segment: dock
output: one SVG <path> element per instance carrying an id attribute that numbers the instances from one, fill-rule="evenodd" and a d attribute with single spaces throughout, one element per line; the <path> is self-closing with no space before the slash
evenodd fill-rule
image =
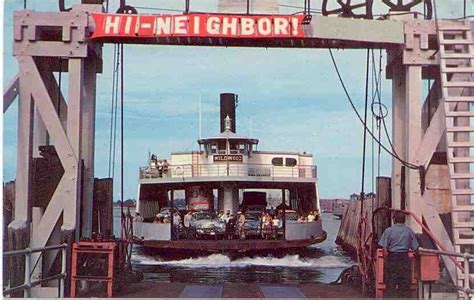
<path id="1" fill-rule="evenodd" d="M 362 298 L 363 296 L 360 292 L 354 289 L 349 285 L 343 284 L 339 285 L 323 284 L 278 285 L 253 283 L 249 284 L 236 284 L 232 283 L 218 284 L 211 284 L 163 283 L 159 283 L 149 280 L 145 280 L 138 284 L 126 287 L 125 289 L 117 294 L 117 297 L 132 298 L 352 298 Z"/>
<path id="2" fill-rule="evenodd" d="M 338 244 L 345 250 L 352 254 L 356 253 L 358 242 L 358 226 L 361 219 L 361 210 L 363 210 L 362 214 L 367 220 L 364 237 L 365 240 L 372 231 L 372 227 L 375 231 L 375 234 L 380 237 L 384 229 L 388 227 L 390 223 L 390 212 L 386 211 L 381 211 L 372 218 L 372 217 L 377 209 L 383 207 L 391 207 L 390 189 L 391 181 L 389 177 L 377 177 L 377 194 L 354 201 L 344 210 L 340 228 L 339 229 L 336 240 L 336 244 Z"/>

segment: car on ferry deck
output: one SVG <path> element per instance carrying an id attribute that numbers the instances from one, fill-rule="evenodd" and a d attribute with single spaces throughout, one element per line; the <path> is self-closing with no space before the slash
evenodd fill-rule
<path id="1" fill-rule="evenodd" d="M 190 226 L 194 231 L 195 237 L 199 239 L 208 237 L 219 238 L 223 237 L 225 234 L 225 222 L 219 220 L 215 214 L 205 211 L 200 211 L 192 213 L 191 218 L 191 222 Z"/>

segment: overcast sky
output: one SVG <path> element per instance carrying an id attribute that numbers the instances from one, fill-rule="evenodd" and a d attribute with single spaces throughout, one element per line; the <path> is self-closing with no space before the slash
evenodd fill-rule
<path id="1" fill-rule="evenodd" d="M 239 105 L 237 111 L 237 132 L 248 136 L 251 130 L 254 137 L 260 139 L 259 150 L 312 152 L 318 169 L 320 196 L 324 198 L 339 197 L 348 198 L 351 193 L 360 192 L 362 141 L 362 127 L 348 103 L 338 81 L 327 50 L 323 49 L 287 49 L 191 47 L 126 45 L 124 50 L 125 68 L 125 165 L 124 196 L 129 199 L 137 196 L 138 167 L 146 164 L 149 151 L 161 157 L 168 157 L 171 151 L 187 151 L 197 149 L 198 127 L 198 100 L 202 98 L 202 114 L 203 136 L 217 133 L 219 129 L 219 94 L 225 92 L 239 94 Z M 108 169 L 110 114 L 112 85 L 113 45 L 106 45 L 103 49 L 103 73 L 98 75 L 96 129 L 96 149 L 95 176 L 100 178 L 107 177 Z M 343 76 L 359 111 L 363 111 L 365 64 L 365 50 L 333 51 Z M 17 104 L 16 101 L 4 115 L 4 181 L 13 180 L 15 176 L 16 154 Z M 23 1 L 6 0 L 4 14 L 4 86 L 14 77 L 18 69 L 16 61 L 12 55 L 12 11 L 22 8 Z M 439 16 L 458 17 L 462 15 L 462 0 L 439 1 Z M 142 6 L 175 9 L 182 9 L 183 1 L 127 1 Z M 57 1 L 38 1 L 28 0 L 28 8 L 39 10 L 57 10 Z M 213 0 L 191 1 L 191 10 L 215 11 L 217 2 Z M 384 153 L 381 159 L 381 175 L 390 176 L 391 159 Z M 390 108 L 391 92 L 390 81 L 383 80 L 383 102 Z M 367 182 L 366 191 L 371 191 L 371 142 L 369 142 Z M 115 190 L 114 199 L 119 199 L 119 168 L 115 173 Z M 281 7 L 279 13 L 292 13 L 300 10 Z M 302 6 L 303 2 L 286 0 L 280 3 Z M 319 8 L 322 1 L 312 1 L 312 7 Z M 378 4 L 376 10 L 381 12 L 385 9 Z M 117 152 L 117 167 L 119 167 L 119 152 Z M 65 1 L 69 4 L 80 1 Z M 386 122 L 391 123 L 390 114 Z M 163 13 L 158 11 L 141 11 Z"/>

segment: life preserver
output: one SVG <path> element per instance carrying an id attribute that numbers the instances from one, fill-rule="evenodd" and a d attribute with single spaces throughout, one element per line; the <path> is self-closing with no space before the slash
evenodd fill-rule
<path id="1" fill-rule="evenodd" d="M 183 170 L 181 166 L 178 166 L 174 168 L 174 171 L 176 175 L 181 175 L 183 174 Z"/>

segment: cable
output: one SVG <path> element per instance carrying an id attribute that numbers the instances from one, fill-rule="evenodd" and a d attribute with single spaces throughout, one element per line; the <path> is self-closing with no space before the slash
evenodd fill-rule
<path id="1" fill-rule="evenodd" d="M 121 49 L 120 58 L 120 77 L 121 81 L 120 86 L 121 113 L 121 169 L 121 206 L 121 219 L 123 219 L 124 215 L 124 173 L 124 131 L 123 132 L 124 126 L 124 72 L 123 55 L 124 57 L 123 48 L 123 44 L 120 44 L 120 51 Z M 123 239 L 123 230 L 121 230 L 121 239 Z"/>
<path id="2" fill-rule="evenodd" d="M 379 97 L 378 98 L 378 102 L 381 104 L 379 109 L 379 113 L 381 118 L 384 118 L 382 110 L 382 104 L 383 106 L 381 94 L 382 96 L 382 83 L 381 79 L 382 69 L 382 57 L 383 59 L 382 49 L 379 49 L 379 78 L 378 93 Z M 377 164 L 378 168 L 377 172 L 377 176 L 380 177 L 381 169 L 381 147 L 379 143 L 378 148 L 378 160 Z M 379 136 L 379 140 L 381 140 L 381 128 L 380 120 L 378 124 Z M 387 109 L 387 113 L 388 115 L 388 111 Z"/>
<path id="3" fill-rule="evenodd" d="M 277 6 L 281 7 L 290 8 L 301 9 L 305 9 L 304 7 L 292 5 L 286 5 L 280 4 Z M 313 9 L 315 8 L 311 9 L 308 11 L 313 12 L 318 13 L 322 13 L 322 11 L 318 9 Z M 306 10 L 302 11 L 305 12 L 308 10 Z"/>
<path id="4" fill-rule="evenodd" d="M 120 59 L 119 61 L 120 52 L 120 48 L 121 47 L 117 46 L 117 56 L 116 67 L 117 71 L 115 79 L 116 83 L 115 84 L 115 99 L 114 106 L 115 104 L 114 119 L 114 132 L 113 143 L 112 164 L 112 179 L 115 175 L 115 164 L 116 150 L 117 130 L 118 107 L 118 82 L 119 78 L 118 69 L 120 65 Z"/>
<path id="5" fill-rule="evenodd" d="M 114 121 L 115 99 L 116 79 L 115 79 L 117 72 L 117 46 L 115 43 L 114 46 L 113 69 L 112 76 L 113 74 L 112 87 L 111 108 L 110 124 L 109 143 L 109 150 L 108 171 L 108 177 L 110 178 L 112 174 L 112 148 L 114 131 L 113 129 Z"/>
<path id="6" fill-rule="evenodd" d="M 154 10 L 159 11 L 163 11 L 178 12 L 182 12 L 182 10 L 175 9 L 163 8 L 155 7 L 139 6 L 134 6 L 134 8 L 139 9 Z"/>
<path id="7" fill-rule="evenodd" d="M 389 150 L 386 146 L 382 144 L 380 140 L 378 140 L 370 129 L 368 129 L 367 124 L 363 120 L 360 114 L 357 110 L 353 101 L 342 78 L 342 76 L 339 70 L 333 54 L 331 49 L 328 48 L 332 62 L 336 72 L 341 85 L 349 102 L 357 117 L 362 124 L 367 130 L 367 131 L 371 136 L 380 146 L 380 147 L 394 158 L 398 160 L 405 166 L 412 169 L 420 169 L 421 166 L 418 166 L 405 161 L 398 156 L 395 151 L 393 152 Z M 392 147 L 393 150 L 393 144 Z"/>
<path id="8" fill-rule="evenodd" d="M 360 192 L 361 201 L 361 213 L 360 217 L 362 221 L 363 215 L 363 205 L 365 194 L 364 196 L 365 174 L 365 169 L 366 151 L 366 147 L 367 133 L 368 129 L 367 126 L 364 126 L 363 137 L 362 163 L 361 193 Z M 367 49 L 366 62 L 365 94 L 365 98 L 364 121 L 364 125 L 368 124 L 367 123 L 368 101 L 369 79 L 370 66 L 370 62 L 369 55 L 371 50 Z"/>

